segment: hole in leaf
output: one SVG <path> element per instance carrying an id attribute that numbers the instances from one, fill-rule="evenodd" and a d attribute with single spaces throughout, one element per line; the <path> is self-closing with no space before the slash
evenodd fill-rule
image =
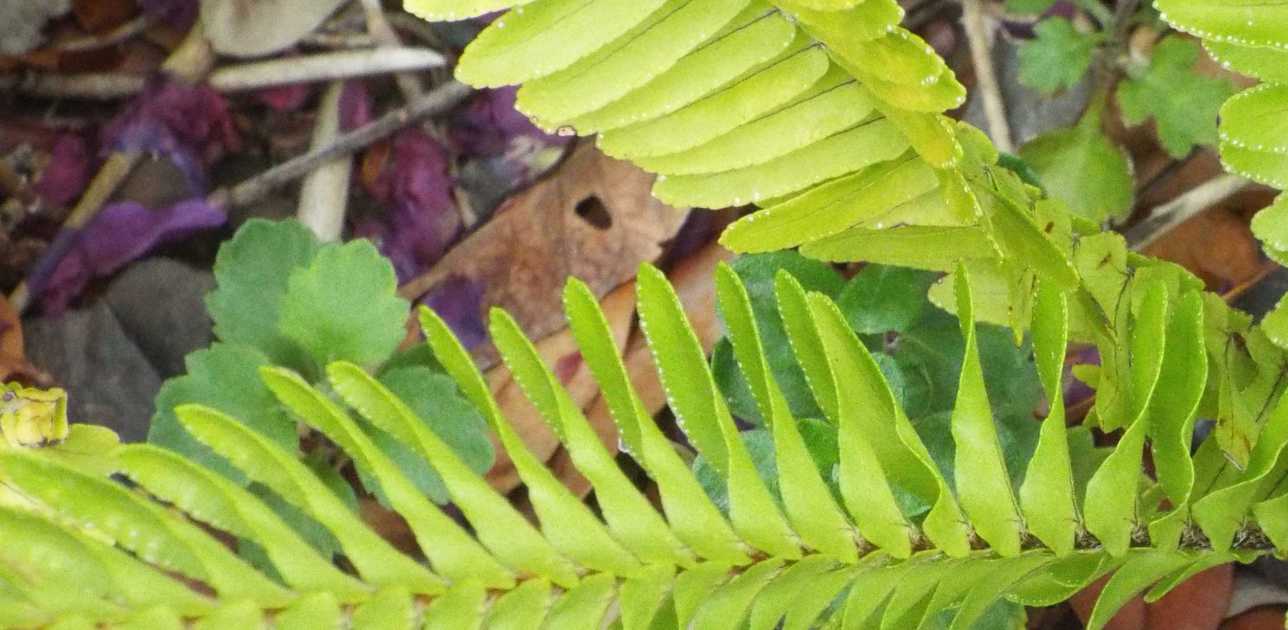
<path id="1" fill-rule="evenodd" d="M 580 201 L 575 207 L 575 213 L 593 227 L 598 230 L 606 230 L 612 227 L 612 216 L 598 196 L 593 195 Z"/>

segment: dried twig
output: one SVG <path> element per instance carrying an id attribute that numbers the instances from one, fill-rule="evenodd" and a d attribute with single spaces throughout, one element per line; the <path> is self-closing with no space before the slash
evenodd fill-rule
<path id="1" fill-rule="evenodd" d="M 237 92 L 285 84 L 327 81 L 364 76 L 415 71 L 444 66 L 446 62 L 442 55 L 430 49 L 403 47 L 341 51 L 277 59 L 237 65 L 219 69 L 211 74 L 210 83 L 211 87 L 222 92 Z"/>
<path id="2" fill-rule="evenodd" d="M 53 49 L 60 53 L 89 51 L 107 47 L 123 42 L 146 30 L 155 23 L 154 18 L 147 14 L 141 14 L 133 19 L 105 33 L 81 37 L 54 45 Z"/>
<path id="3" fill-rule="evenodd" d="M 1150 217 L 1130 228 L 1126 233 L 1127 241 L 1134 250 L 1143 249 L 1174 228 L 1200 212 L 1230 197 L 1250 184 L 1248 180 L 1233 174 L 1225 174 L 1212 179 L 1169 202 L 1154 209 Z"/>
<path id="4" fill-rule="evenodd" d="M 460 83 L 453 81 L 436 88 L 403 107 L 390 112 L 366 125 L 336 137 L 333 143 L 282 163 L 229 189 L 217 190 L 210 198 L 211 202 L 226 206 L 243 206 L 259 200 L 278 187 L 304 176 L 319 165 L 339 157 L 358 151 L 404 127 L 427 117 L 445 112 L 465 99 L 471 92 L 470 88 Z"/>
<path id="5" fill-rule="evenodd" d="M 348 201 L 352 167 L 352 156 L 344 155 L 320 164 L 305 177 L 301 185 L 297 209 L 297 218 L 313 231 L 322 242 L 337 242 L 341 235 Z M 340 102 L 345 83 L 337 81 L 329 86 L 319 104 L 310 151 L 318 151 L 333 143 L 340 132 Z"/>
<path id="6" fill-rule="evenodd" d="M 209 83 L 213 89 L 223 92 L 240 92 L 287 84 L 327 81 L 363 76 L 414 71 L 445 66 L 445 60 L 437 52 L 423 48 L 382 48 L 331 52 L 234 65 L 218 69 L 210 74 Z M 108 100 L 131 96 L 142 91 L 146 83 L 145 77 L 130 74 L 106 73 L 63 75 L 35 73 L 23 76 L 15 75 L 0 76 L 0 89 L 46 98 L 76 98 Z"/>
<path id="7" fill-rule="evenodd" d="M 996 146 L 1003 152 L 1013 152 L 1014 146 L 1003 100 L 993 64 L 991 51 L 992 47 L 993 31 L 986 22 L 982 4 L 983 0 L 963 0 L 963 24 L 967 37 L 990 134 Z"/>

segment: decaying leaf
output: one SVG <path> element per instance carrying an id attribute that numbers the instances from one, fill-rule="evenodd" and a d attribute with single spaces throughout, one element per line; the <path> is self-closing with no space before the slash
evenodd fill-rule
<path id="1" fill-rule="evenodd" d="M 205 0 L 201 5 L 200 17 L 209 41 L 218 53 L 236 57 L 255 57 L 269 54 L 288 48 L 316 28 L 342 4 L 345 0 Z"/>
<path id="2" fill-rule="evenodd" d="M 478 315 L 481 320 L 490 307 L 497 306 L 508 310 L 531 338 L 542 338 L 561 328 L 561 292 L 564 280 L 570 276 L 581 278 L 600 296 L 634 277 L 639 262 L 656 260 L 662 252 L 662 244 L 675 236 L 688 211 L 674 209 L 654 199 L 650 193 L 653 176 L 627 163 L 604 156 L 587 143 L 577 148 L 557 173 L 507 202 L 489 223 L 457 245 L 427 273 L 404 285 L 400 292 L 408 299 L 420 299 L 446 280 L 459 277 L 484 287 Z M 485 367 L 493 365 L 496 357 L 489 344 L 482 344 L 474 351 Z"/>

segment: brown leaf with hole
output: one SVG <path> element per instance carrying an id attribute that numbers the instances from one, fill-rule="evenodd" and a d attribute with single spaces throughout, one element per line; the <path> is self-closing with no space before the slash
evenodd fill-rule
<path id="1" fill-rule="evenodd" d="M 696 334 L 705 351 L 709 354 L 722 333 L 716 314 L 714 298 L 715 269 L 718 261 L 731 259 L 733 254 L 713 243 L 682 262 L 669 274 Z M 632 332 L 624 354 L 624 362 L 632 383 L 649 414 L 657 414 L 666 404 L 666 396 L 642 332 L 637 328 Z M 612 418 L 607 402 L 602 396 L 597 396 L 587 413 L 588 420 L 610 452 L 616 453 L 618 449 L 617 427 Z M 560 446 L 548 465 L 563 482 L 579 496 L 585 496 L 591 489 L 589 482 L 577 471 L 566 449 Z M 634 287 L 634 283 L 625 288 L 634 299 Z"/>
<path id="2" fill-rule="evenodd" d="M 651 194 L 653 176 L 625 162 L 605 157 L 589 143 L 582 143 L 553 174 L 507 202 L 488 223 L 453 248 L 430 271 L 403 286 L 400 293 L 409 300 L 422 297 L 448 278 L 461 278 L 484 287 L 479 316 L 495 305 L 510 312 L 529 336 L 540 339 L 563 328 L 561 296 L 565 280 L 572 275 L 584 280 L 598 297 L 634 278 L 639 263 L 658 259 L 665 243 L 674 237 L 688 214 L 656 201 Z M 495 351 L 484 343 L 475 352 L 483 367 L 495 365 Z"/>

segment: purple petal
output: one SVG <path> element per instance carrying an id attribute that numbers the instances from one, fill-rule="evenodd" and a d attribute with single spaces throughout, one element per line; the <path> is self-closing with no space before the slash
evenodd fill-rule
<path id="1" fill-rule="evenodd" d="M 196 232 L 222 225 L 226 218 L 222 209 L 211 205 L 202 199 L 191 199 L 160 210 L 151 210 L 135 202 L 118 202 L 105 207 L 91 222 L 79 231 L 68 231 L 61 235 L 38 265 L 32 281 L 33 292 L 39 295 L 46 311 L 55 314 L 61 312 L 85 287 L 91 279 L 109 275 L 162 244 L 180 240 Z"/>
<path id="2" fill-rule="evenodd" d="M 438 284 L 420 301 L 436 312 L 453 331 L 466 349 L 473 349 L 487 340 L 488 334 L 482 319 L 482 310 L 485 288 L 483 284 L 459 275 L 452 275 Z"/>
<path id="3" fill-rule="evenodd" d="M 313 85 L 301 83 L 271 87 L 255 92 L 255 98 L 276 112 L 291 112 L 299 110 L 310 98 L 313 94 Z"/>
<path id="4" fill-rule="evenodd" d="M 145 13 L 165 23 L 178 30 L 186 30 L 191 27 L 197 17 L 199 6 L 198 0 L 138 0 L 138 4 Z"/>
<path id="5" fill-rule="evenodd" d="M 50 160 L 32 189 L 38 195 L 47 207 L 62 208 L 79 198 L 89 181 L 92 158 L 89 147 L 82 137 L 72 134 L 67 134 L 60 137 L 52 150 Z"/>
<path id="6" fill-rule="evenodd" d="M 385 255 L 390 258 L 401 282 L 417 275 L 438 260 L 459 234 L 461 227 L 454 200 L 453 182 L 449 172 L 446 153 L 434 139 L 418 129 L 408 129 L 396 135 L 391 146 L 389 160 L 378 177 L 366 185 L 367 192 L 387 209 L 385 216 L 358 225 L 356 232 L 377 242 Z"/>
<path id="7" fill-rule="evenodd" d="M 373 107 L 372 102 L 364 83 L 360 81 L 347 81 L 344 86 L 339 102 L 341 131 L 348 131 L 364 125 L 371 121 L 373 117 L 372 111 Z"/>
<path id="8" fill-rule="evenodd" d="M 544 145 L 564 145 L 571 141 L 572 137 L 547 134 L 534 125 L 527 117 L 515 108 L 516 88 L 508 87 L 494 90 L 482 90 L 461 110 L 453 117 L 450 136 L 457 149 L 466 155 L 487 157 L 503 155 L 511 151 L 517 141 L 522 138 Z"/>
<path id="9" fill-rule="evenodd" d="M 120 151 L 144 151 L 166 156 L 185 173 L 194 194 L 204 193 L 205 177 L 203 166 L 206 157 L 217 151 L 237 151 L 241 142 L 227 103 L 221 95 L 206 85 L 188 85 L 156 78 L 115 118 L 102 130 L 102 144 L 106 149 Z"/>

